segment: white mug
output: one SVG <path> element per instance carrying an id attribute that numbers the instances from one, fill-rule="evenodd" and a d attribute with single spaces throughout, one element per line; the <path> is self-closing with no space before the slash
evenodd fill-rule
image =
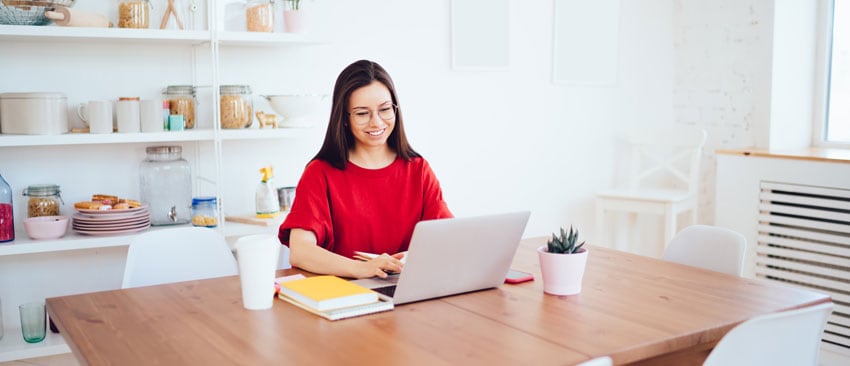
<path id="1" fill-rule="evenodd" d="M 162 100 L 140 100 L 140 112 L 141 132 L 163 132 L 164 127 L 163 118 Z"/>
<path id="2" fill-rule="evenodd" d="M 80 104 L 77 109 L 77 114 L 80 119 L 88 124 L 91 133 L 98 134 L 113 133 L 112 102 L 108 101 L 98 100 Z"/>
<path id="3" fill-rule="evenodd" d="M 116 103 L 117 129 L 119 133 L 136 133 L 140 132 L 140 101 L 137 99 L 134 100 L 130 99 L 124 100 L 123 98 Z"/>

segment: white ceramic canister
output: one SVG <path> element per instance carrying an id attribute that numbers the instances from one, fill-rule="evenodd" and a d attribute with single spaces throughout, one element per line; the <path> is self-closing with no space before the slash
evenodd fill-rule
<path id="1" fill-rule="evenodd" d="M 116 104 L 116 113 L 117 129 L 119 133 L 136 133 L 140 132 L 140 97 L 120 97 Z"/>
<path id="2" fill-rule="evenodd" d="M 38 93 L 6 93 L 0 94 L 0 133 L 7 134 L 42 135 L 55 135 L 68 133 L 67 99 L 64 93 L 40 92 Z"/>

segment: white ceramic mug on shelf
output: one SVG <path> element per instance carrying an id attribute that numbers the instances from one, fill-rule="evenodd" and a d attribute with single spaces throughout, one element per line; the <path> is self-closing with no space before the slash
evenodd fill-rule
<path id="1" fill-rule="evenodd" d="M 81 103 L 77 108 L 77 116 L 83 121 L 89 125 L 90 133 L 97 134 L 113 133 L 112 105 L 111 101 L 98 100 L 96 101 L 90 101 L 87 103 Z"/>
<path id="2" fill-rule="evenodd" d="M 140 100 L 140 112 L 141 132 L 163 132 L 164 122 L 163 124 L 162 100 Z"/>

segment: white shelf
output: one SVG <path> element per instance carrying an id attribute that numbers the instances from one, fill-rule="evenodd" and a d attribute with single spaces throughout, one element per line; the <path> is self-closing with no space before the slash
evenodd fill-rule
<path id="1" fill-rule="evenodd" d="M 284 45 L 317 45 L 327 43 L 305 35 L 289 33 L 272 33 L 250 32 L 221 32 L 217 33 L 219 44 L 230 46 L 270 46 L 278 47 Z"/>
<path id="2" fill-rule="evenodd" d="M 35 41 L 44 41 L 55 42 L 61 40 L 67 40 L 102 43 L 106 41 L 119 41 L 123 43 L 132 42 L 147 42 L 181 44 L 199 44 L 211 42 L 210 31 L 169 30 L 149 29 L 103 28 L 75 27 L 41 26 L 0 25 L 0 38 L 7 40 L 17 40 L 30 42 Z"/>
<path id="3" fill-rule="evenodd" d="M 41 357 L 72 352 L 61 335 L 53 333 L 48 329 L 45 339 L 41 342 L 37 343 L 26 343 L 23 339 L 20 328 L 10 328 L 4 328 L 4 335 L 0 342 L 0 362 L 12 361 L 22 359 L 37 357 Z"/>
<path id="4" fill-rule="evenodd" d="M 105 134 L 71 133 L 59 135 L 0 135 L 0 147 L 29 146 L 44 146 L 90 144 L 106 144 L 152 142 L 204 141 L 214 139 L 214 131 L 210 129 L 207 130 L 199 129 L 195 130 L 176 131 L 153 133 L 119 133 Z"/>

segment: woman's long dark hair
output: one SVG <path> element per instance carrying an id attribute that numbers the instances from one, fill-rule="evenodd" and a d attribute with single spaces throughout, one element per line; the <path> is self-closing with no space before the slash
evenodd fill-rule
<path id="1" fill-rule="evenodd" d="M 339 75 L 334 86 L 332 105 L 328 126 L 322 147 L 312 160 L 323 160 L 341 170 L 345 169 L 349 154 L 355 143 L 355 139 L 348 125 L 349 118 L 348 109 L 349 98 L 354 91 L 375 81 L 382 83 L 390 92 L 393 104 L 400 106 L 392 79 L 383 67 L 374 62 L 366 60 L 359 60 L 346 67 Z M 396 112 L 395 126 L 387 141 L 388 145 L 403 159 L 408 160 L 420 156 L 408 143 L 403 126 L 402 110 L 398 108 Z"/>

